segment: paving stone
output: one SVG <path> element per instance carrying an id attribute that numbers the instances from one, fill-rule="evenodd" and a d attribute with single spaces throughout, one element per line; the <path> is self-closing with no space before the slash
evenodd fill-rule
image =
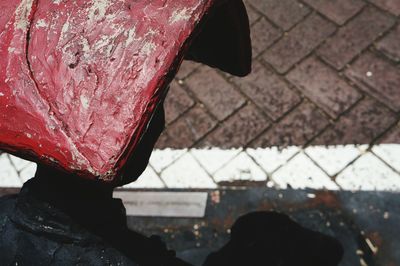
<path id="1" fill-rule="evenodd" d="M 327 40 L 323 46 L 318 50 L 318 54 L 327 62 L 337 69 L 340 70 L 356 56 L 366 48 L 376 39 L 393 25 L 395 21 L 393 18 L 388 16 L 384 13 L 372 7 L 368 7 L 343 27 L 339 29 L 337 33 L 331 38 Z"/>
<path id="2" fill-rule="evenodd" d="M 207 174 L 193 157 L 190 153 L 186 153 L 185 155 L 181 157 L 174 163 L 161 173 L 161 177 L 166 184 L 168 188 L 208 188 L 212 189 L 217 187 L 213 180 Z"/>
<path id="3" fill-rule="evenodd" d="M 184 155 L 189 150 L 185 149 L 175 149 L 165 148 L 167 149 L 159 150 L 154 150 L 152 154 L 151 155 L 149 162 L 153 169 L 159 173 L 161 173 L 164 169 L 170 165 L 180 157 Z"/>
<path id="4" fill-rule="evenodd" d="M 192 92 L 200 99 L 213 115 L 222 121 L 242 106 L 245 102 L 244 97 L 237 92 L 233 87 L 233 85 L 229 83 L 213 69 L 206 67 L 202 67 L 187 79 L 187 83 Z"/>
<path id="5" fill-rule="evenodd" d="M 180 116 L 196 103 L 193 100 L 178 83 L 175 79 L 171 84 L 170 89 L 164 103 L 165 114 L 166 118 L 166 123 L 169 124 Z"/>
<path id="6" fill-rule="evenodd" d="M 398 62 L 400 61 L 400 25 L 398 25 L 395 29 L 388 34 L 380 41 L 376 44 L 376 48 L 382 52 L 393 61 Z"/>
<path id="7" fill-rule="evenodd" d="M 354 103 L 361 98 L 361 94 L 340 78 L 337 73 L 314 57 L 310 57 L 304 61 L 286 76 L 293 84 L 317 105 L 331 116 L 331 117 L 336 118 L 354 104 Z"/>
<path id="8" fill-rule="evenodd" d="M 373 146 L 372 151 L 392 167 L 400 173 L 400 159 L 399 161 L 400 155 L 400 124 L 394 127 L 394 128 L 384 135 L 384 137 L 378 142 L 379 144 Z"/>
<path id="9" fill-rule="evenodd" d="M 303 153 L 300 153 L 293 158 L 285 165 L 279 169 L 272 175 L 272 179 L 280 188 L 285 189 L 289 187 L 295 189 L 304 189 L 308 188 L 315 189 L 324 189 L 337 190 L 338 188 L 336 184 L 319 168 Z"/>
<path id="10" fill-rule="evenodd" d="M 30 164 L 31 164 L 31 162 L 9 154 L 9 158 L 16 170 L 19 172 Z"/>
<path id="11" fill-rule="evenodd" d="M 253 58 L 257 57 L 263 51 L 277 40 L 281 35 L 281 31 L 274 26 L 264 18 L 262 18 L 251 27 L 252 50 L 252 52 Z"/>
<path id="12" fill-rule="evenodd" d="M 244 78 L 234 78 L 233 81 L 240 89 L 244 93 L 259 107 L 270 117 L 275 120 L 277 120 L 299 103 L 301 100 L 300 96 L 293 90 L 289 86 L 285 81 L 271 70 L 263 66 L 258 62 L 254 62 L 252 73 L 248 76 Z"/>
<path id="13" fill-rule="evenodd" d="M 158 139 L 155 145 L 155 148 L 158 149 L 165 149 L 170 147 L 170 144 L 174 142 L 173 138 L 171 138 L 168 134 L 168 132 L 164 130 Z"/>
<path id="14" fill-rule="evenodd" d="M 302 4 L 295 0 L 281 0 L 277 1 L 255 0 L 251 0 L 250 3 L 257 9 L 268 17 L 272 21 L 281 28 L 285 30 L 289 29 L 303 19 L 310 11 L 310 9 Z"/>
<path id="15" fill-rule="evenodd" d="M 20 180 L 17 172 L 13 166 L 12 165 L 6 153 L 4 153 L 0 155 L 0 187 L 20 187 L 22 184 Z"/>
<path id="16" fill-rule="evenodd" d="M 380 157 L 380 158 L 397 171 L 400 172 L 400 159 L 399 161 L 400 155 L 400 144 L 378 144 L 380 145 L 375 145 L 372 149 L 373 153 Z"/>
<path id="17" fill-rule="evenodd" d="M 297 25 L 273 46 L 263 55 L 263 59 L 269 63 L 280 73 L 284 73 L 310 53 L 330 35 L 334 32 L 336 26 L 324 19 L 319 15 L 313 14 Z"/>
<path id="18" fill-rule="evenodd" d="M 22 181 L 24 183 L 30 179 L 34 177 L 37 169 L 37 164 L 35 163 L 30 162 L 25 168 L 21 170 L 19 174 L 20 178 Z"/>
<path id="19" fill-rule="evenodd" d="M 296 145 L 304 145 L 315 136 L 319 133 L 329 124 L 328 121 L 320 111 L 309 103 L 303 103 L 292 111 L 264 134 L 255 141 L 251 143 L 251 147 L 257 148 L 258 147 L 262 148 L 275 146 L 284 147 Z"/>
<path id="20" fill-rule="evenodd" d="M 239 148 L 245 146 L 270 125 L 270 122 L 266 119 L 263 116 L 256 108 L 253 104 L 249 104 L 236 113 L 227 120 L 222 124 L 214 131 L 206 137 L 206 139 L 199 144 L 199 147 L 209 147 L 232 148 Z"/>
<path id="21" fill-rule="evenodd" d="M 388 109 L 376 101 L 369 98 L 366 98 L 359 103 L 347 114 L 341 117 L 337 123 L 331 128 L 330 128 L 320 135 L 313 143 L 313 145 L 324 145 L 357 144 L 368 144 L 370 143 L 394 123 L 396 119 L 394 114 Z"/>
<path id="22" fill-rule="evenodd" d="M 365 6 L 365 2 L 361 0 L 332 0 L 326 1 L 322 0 L 304 0 L 307 4 L 311 6 L 327 17 L 331 20 L 340 25 L 344 24 L 348 20 L 361 10 Z"/>
<path id="23" fill-rule="evenodd" d="M 236 156 L 243 150 L 242 148 L 232 149 L 222 149 L 215 147 L 211 148 L 199 149 L 191 149 L 190 151 L 193 156 L 200 164 L 209 174 L 213 174 L 234 158 Z"/>
<path id="24" fill-rule="evenodd" d="M 392 143 L 399 144 L 400 144 L 400 123 L 399 123 L 392 129 L 383 136 L 383 138 L 377 143 L 394 144 Z"/>
<path id="25" fill-rule="evenodd" d="M 254 10 L 251 6 L 250 3 L 253 1 L 251 0 L 249 1 L 244 1 L 246 8 L 249 19 L 249 21 L 250 25 L 254 24 L 261 16 L 259 12 Z"/>
<path id="26" fill-rule="evenodd" d="M 256 149 L 250 148 L 246 149 L 246 151 L 268 174 L 272 173 L 287 162 L 293 156 L 300 151 L 300 147 L 292 146 L 287 148 L 279 149 L 278 147 L 264 148 L 254 148 Z"/>
<path id="27" fill-rule="evenodd" d="M 399 16 L 400 14 L 400 2 L 397 0 L 368 0 L 372 3 L 373 3 L 379 7 L 397 16 Z"/>
<path id="28" fill-rule="evenodd" d="M 206 112 L 201 106 L 197 105 L 186 113 L 179 119 L 172 124 L 167 128 L 167 133 L 170 138 L 169 148 L 181 149 L 190 147 L 204 136 L 213 129 L 217 122 L 209 115 Z"/>
<path id="29" fill-rule="evenodd" d="M 142 189 L 140 188 L 147 189 L 158 189 L 165 188 L 165 186 L 161 180 L 158 176 L 150 166 L 148 166 L 141 176 L 136 181 L 126 185 L 122 187 L 128 189 Z"/>
<path id="30" fill-rule="evenodd" d="M 365 151 L 368 147 L 368 145 L 362 145 L 358 146 L 354 145 L 337 145 L 335 146 L 312 146 L 308 147 L 305 151 L 308 156 L 330 176 L 335 176 Z"/>
<path id="31" fill-rule="evenodd" d="M 214 180 L 218 183 L 221 182 L 246 181 L 267 181 L 267 174 L 261 170 L 261 168 L 255 164 L 249 156 L 245 152 L 241 152 L 240 154 L 233 159 L 227 164 L 213 175 Z"/>
<path id="32" fill-rule="evenodd" d="M 373 191 L 377 190 L 382 191 L 400 191 L 400 175 L 399 175 L 387 166 L 384 163 L 371 153 L 367 153 L 361 157 L 337 176 L 336 181 L 342 189 L 347 190 L 366 190 Z"/>
<path id="33" fill-rule="evenodd" d="M 176 78 L 182 80 L 184 79 L 194 71 L 202 65 L 194 61 L 184 60 L 176 76 Z"/>
<path id="34" fill-rule="evenodd" d="M 388 62 L 380 58 L 373 54 L 368 52 L 363 55 L 346 71 L 346 75 L 363 90 L 371 95 L 396 112 L 400 111 L 400 69 L 392 65 Z"/>

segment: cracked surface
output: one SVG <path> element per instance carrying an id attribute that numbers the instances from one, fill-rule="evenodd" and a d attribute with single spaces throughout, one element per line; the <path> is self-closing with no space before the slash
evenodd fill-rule
<path id="1" fill-rule="evenodd" d="M 77 1 L 21 0 L 0 4 L 3 9 L 8 11 L 0 16 L 0 55 L 2 62 L 0 69 L 0 148 L 12 152 L 23 150 L 24 157 L 54 164 L 69 171 L 73 171 L 88 178 L 99 178 L 111 182 L 137 143 L 159 99 L 181 61 L 181 55 L 192 32 L 210 7 L 213 0 L 167 1 L 146 1 L 107 0 Z"/>

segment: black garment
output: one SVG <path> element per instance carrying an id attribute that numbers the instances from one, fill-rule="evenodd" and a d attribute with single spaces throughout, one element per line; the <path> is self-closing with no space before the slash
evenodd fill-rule
<path id="1" fill-rule="evenodd" d="M 125 210 L 120 200 L 116 199 L 97 198 L 92 200 L 81 200 L 79 194 L 67 196 L 61 194 L 59 198 L 69 197 L 58 202 L 52 199 L 55 194 L 51 191 L 44 191 L 42 183 L 38 178 L 34 178 L 23 185 L 20 194 L 0 198 L 0 265 L 145 265 L 189 265 L 174 257 L 174 252 L 168 251 L 159 238 L 155 237 L 148 238 L 135 232 L 131 231 L 127 228 Z"/>

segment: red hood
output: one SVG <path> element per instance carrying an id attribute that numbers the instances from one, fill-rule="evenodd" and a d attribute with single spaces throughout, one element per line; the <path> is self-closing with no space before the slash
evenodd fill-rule
<path id="1" fill-rule="evenodd" d="M 249 67 L 249 55 L 248 22 L 241 1 L 230 1 L 234 4 L 227 4 L 227 15 L 218 8 L 209 22 L 204 20 L 215 4 L 213 0 L 139 0 L 135 1 L 121 0 L 80 0 L 74 1 L 0 0 L 0 96 L 0 148 L 26 158 L 53 166 L 86 178 L 113 181 L 136 146 L 154 110 L 182 60 L 190 41 L 201 25 L 205 27 L 190 50 L 191 58 L 239 75 L 247 74 Z M 222 45 L 208 38 L 217 33 L 211 25 L 220 24 L 222 18 L 221 28 L 231 41 L 241 40 L 225 53 L 220 53 Z M 243 66 L 236 68 L 229 67 L 234 62 L 243 62 Z M 205 49 L 198 49 L 199 45 L 204 45 Z"/>

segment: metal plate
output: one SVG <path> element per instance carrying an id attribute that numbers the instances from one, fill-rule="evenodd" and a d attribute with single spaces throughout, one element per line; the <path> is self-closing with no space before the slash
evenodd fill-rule
<path id="1" fill-rule="evenodd" d="M 161 217 L 187 217 L 200 218 L 204 217 L 207 203 L 207 192 L 146 192 L 124 191 L 118 191 L 114 193 L 114 198 L 122 198 L 128 216 L 138 216 Z"/>

